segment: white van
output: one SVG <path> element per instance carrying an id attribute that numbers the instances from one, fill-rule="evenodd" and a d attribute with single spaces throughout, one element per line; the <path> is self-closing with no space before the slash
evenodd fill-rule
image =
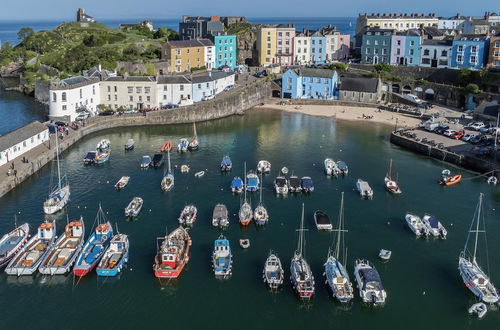
<path id="1" fill-rule="evenodd" d="M 402 96 L 404 97 L 403 98 L 407 100 L 411 101 L 418 104 L 422 104 L 420 103 L 424 102 L 415 95 L 413 94 L 406 94 Z"/>

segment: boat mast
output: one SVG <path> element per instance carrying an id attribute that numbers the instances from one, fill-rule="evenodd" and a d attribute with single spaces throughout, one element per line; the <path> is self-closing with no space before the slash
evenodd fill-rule
<path id="1" fill-rule="evenodd" d="M 194 138 L 197 139 L 197 135 L 195 122 L 193 122 L 194 132 Z"/>
<path id="2" fill-rule="evenodd" d="M 260 184 L 260 205 L 262 205 L 262 180 L 263 182 L 262 178 L 262 174 L 261 173 Z"/>
<path id="3" fill-rule="evenodd" d="M 171 170 L 170 154 L 170 151 L 167 152 L 168 166 L 168 174 L 170 174 Z"/>
<path id="4" fill-rule="evenodd" d="M 247 191 L 247 183 L 246 166 L 246 162 L 244 162 L 244 200 L 246 204 L 247 200 L 246 197 Z"/>
<path id="5" fill-rule="evenodd" d="M 392 159 L 390 159 L 389 167 L 388 171 L 387 176 L 391 181 L 392 179 Z"/>
<path id="6" fill-rule="evenodd" d="M 56 157 L 57 163 L 58 181 L 58 190 L 62 189 L 61 188 L 61 175 L 60 171 L 59 156 L 59 149 L 58 138 L 57 134 L 55 135 L 56 141 Z"/>
<path id="7" fill-rule="evenodd" d="M 339 211 L 339 222 L 337 238 L 337 243 L 335 251 L 335 257 L 337 260 L 339 259 L 341 243 L 341 240 L 343 240 L 343 231 L 344 233 L 343 226 L 343 202 L 344 194 L 342 191 L 341 198 L 341 203 Z"/>
<path id="8" fill-rule="evenodd" d="M 498 112 L 497 117 L 497 121 L 495 133 L 495 145 L 494 143 L 495 149 L 494 149 L 496 152 L 497 144 L 498 136 L 500 132 L 498 131 L 499 127 L 500 117 L 500 112 Z"/>
<path id="9" fill-rule="evenodd" d="M 299 233 L 298 247 L 297 249 L 298 253 L 302 258 L 304 242 L 303 233 L 305 231 L 303 227 L 304 219 L 304 202 L 302 205 L 302 213 L 300 226 Z"/>
<path id="10" fill-rule="evenodd" d="M 480 215 L 481 217 L 482 199 L 483 195 L 481 192 L 480 195 L 478 209 L 478 214 L 475 233 L 475 240 L 473 258 L 473 263 L 476 264 L 476 257 L 478 238 L 479 229 Z"/>

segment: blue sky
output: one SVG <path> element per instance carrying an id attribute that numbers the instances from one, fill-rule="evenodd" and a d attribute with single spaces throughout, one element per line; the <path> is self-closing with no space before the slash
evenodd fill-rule
<path id="1" fill-rule="evenodd" d="M 84 7 L 88 13 L 98 19 L 125 18 L 176 18 L 183 14 L 200 15 L 239 15 L 253 17 L 288 17 L 292 16 L 301 17 L 324 17 L 357 16 L 358 13 L 370 12 L 414 12 L 423 13 L 434 12 L 438 15 L 449 16 L 458 13 L 469 15 L 482 15 L 486 10 L 493 11 L 500 9 L 492 7 L 495 1 L 489 0 L 458 0 L 454 1 L 448 0 L 441 1 L 431 0 L 408 1 L 394 0 L 358 0 L 352 1 L 296 0 L 162 0 L 29 0 L 3 0 L 2 7 L 0 11 L 0 20 L 22 20 L 26 19 L 49 20 L 59 19 L 64 20 L 73 20 L 77 7 Z"/>

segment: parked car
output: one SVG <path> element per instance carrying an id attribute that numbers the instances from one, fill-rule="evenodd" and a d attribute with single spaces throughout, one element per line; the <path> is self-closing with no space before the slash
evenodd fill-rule
<path id="1" fill-rule="evenodd" d="M 99 116 L 107 116 L 114 115 L 115 111 L 113 110 L 103 110 L 105 111 L 101 111 L 99 114 Z"/>
<path id="2" fill-rule="evenodd" d="M 90 118 L 90 113 L 86 112 L 83 112 L 79 114 L 76 118 L 76 120 L 84 120 L 88 118 L 89 116 Z"/>
<path id="3" fill-rule="evenodd" d="M 201 100 L 203 101 L 206 101 L 214 99 L 216 97 L 213 95 L 208 95 L 203 97 L 202 98 Z"/>
<path id="4" fill-rule="evenodd" d="M 482 135 L 478 134 L 479 135 L 476 135 L 472 138 L 468 141 L 473 144 L 477 144 L 481 142 L 482 138 Z"/>
<path id="5" fill-rule="evenodd" d="M 262 78 L 266 76 L 267 76 L 267 72 L 264 70 L 259 72 L 258 72 L 255 74 L 253 75 L 258 78 Z"/>
<path id="6" fill-rule="evenodd" d="M 177 104 L 167 104 L 163 106 L 163 108 L 168 109 L 172 109 L 179 108 L 179 105 Z"/>
<path id="7" fill-rule="evenodd" d="M 485 127 L 486 125 L 482 122 L 476 122 L 472 124 L 469 127 L 470 129 L 479 131 L 480 129 Z"/>
<path id="8" fill-rule="evenodd" d="M 468 142 L 477 135 L 470 133 L 468 133 L 466 134 L 460 139 L 466 142 Z"/>
<path id="9" fill-rule="evenodd" d="M 413 94 L 406 94 L 402 96 L 404 97 L 403 98 L 414 103 L 420 104 L 424 102 L 415 95 Z"/>
<path id="10" fill-rule="evenodd" d="M 442 134 L 447 130 L 449 129 L 449 126 L 442 124 L 441 124 L 433 131 L 438 134 Z"/>
<path id="11" fill-rule="evenodd" d="M 465 134 L 466 133 L 462 130 L 461 130 L 457 132 L 456 133 L 451 135 L 451 138 L 456 139 L 457 139 L 457 140 L 462 138 Z"/>
<path id="12" fill-rule="evenodd" d="M 123 114 L 132 114 L 136 112 L 132 109 L 127 109 L 123 111 Z"/>
<path id="13" fill-rule="evenodd" d="M 450 137 L 455 134 L 457 133 L 457 131 L 452 129 L 450 129 L 446 130 L 443 134 L 443 135 Z"/>
<path id="14" fill-rule="evenodd" d="M 153 109 L 149 108 L 141 108 L 139 111 L 139 113 L 144 113 L 153 111 Z"/>
<path id="15" fill-rule="evenodd" d="M 229 85 L 225 87 L 224 90 L 224 91 L 228 91 L 234 88 L 234 85 Z"/>

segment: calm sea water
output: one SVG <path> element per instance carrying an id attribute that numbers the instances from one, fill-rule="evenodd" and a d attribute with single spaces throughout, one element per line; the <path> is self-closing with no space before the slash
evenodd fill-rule
<path id="1" fill-rule="evenodd" d="M 36 120 L 42 121 L 46 119 L 47 113 L 44 106 L 34 101 L 34 98 L 22 94 L 18 92 L 10 92 L 3 90 L 0 84 L 0 135 L 3 135 Z"/>
<path id="2" fill-rule="evenodd" d="M 387 139 L 390 127 L 374 124 L 369 125 L 274 111 L 255 110 L 246 114 L 196 125 L 201 145 L 198 152 L 172 155 L 173 165 L 190 164 L 191 172 L 185 175 L 175 170 L 176 184 L 172 192 L 162 193 L 160 186 L 162 170 L 139 170 L 140 156 L 156 152 L 165 140 L 173 140 L 192 135 L 191 125 L 178 125 L 113 129 L 88 136 L 63 154 L 72 191 L 72 199 L 67 210 L 57 217 L 58 233 L 62 232 L 67 216 L 71 219 L 83 216 L 89 231 L 100 203 L 121 232 L 128 234 L 131 242 L 130 263 L 120 278 L 103 280 L 92 274 L 78 282 L 72 276 L 46 277 L 39 275 L 17 278 L 0 274 L 0 305 L 2 309 L 2 329 L 27 328 L 89 329 L 97 327 L 124 328 L 158 328 L 166 323 L 170 329 L 264 329 L 339 328 L 362 329 L 418 329 L 429 328 L 456 329 L 496 329 L 500 321 L 500 311 L 489 312 L 483 321 L 469 316 L 466 310 L 475 300 L 465 288 L 457 271 L 458 255 L 463 246 L 479 193 L 484 191 L 492 280 L 500 285 L 500 244 L 498 240 L 500 200 L 499 189 L 487 186 L 483 180 L 468 179 L 475 175 L 455 168 L 466 177 L 460 185 L 450 188 L 442 188 L 435 182 L 445 164 L 394 147 Z M 352 304 L 343 307 L 330 298 L 323 282 L 323 265 L 332 237 L 330 233 L 315 231 L 312 215 L 315 210 L 322 209 L 336 219 L 341 193 L 345 191 L 345 207 L 348 253 L 348 271 L 352 274 L 354 259 L 367 258 L 374 262 L 379 271 L 388 294 L 387 305 L 377 308 L 363 306 L 357 294 Z M 316 295 L 308 305 L 298 302 L 287 280 L 283 289 L 275 294 L 268 292 L 261 279 L 263 265 L 270 248 L 282 258 L 288 280 L 290 260 L 295 249 L 302 202 L 306 211 L 307 242 L 306 255 L 316 278 Z M 198 221 L 190 232 L 193 242 L 190 262 L 178 280 L 159 282 L 151 273 L 157 237 L 177 227 L 177 216 L 186 203 L 194 203 L 199 211 Z M 264 201 L 272 217 L 266 229 L 240 228 L 236 217 L 241 197 L 231 195 L 229 185 L 233 175 L 242 175 L 244 161 L 251 170 L 261 158 L 272 162 L 272 174 L 264 178 Z M 35 227 L 43 220 L 42 203 L 48 192 L 51 168 L 47 166 L 16 189 L 0 199 L 0 234 L 11 230 L 13 215 Z M 210 219 L 214 205 L 220 202 L 227 204 L 231 215 L 231 225 L 224 233 L 231 242 L 234 255 L 233 276 L 226 280 L 215 280 L 210 265 L 213 242 L 221 232 L 211 226 Z M 404 225 L 403 218 L 406 211 L 431 213 L 441 218 L 449 233 L 447 241 L 416 239 Z M 299 176 L 310 175 L 315 182 L 316 190 L 311 196 L 275 197 L 271 182 L 283 165 Z M 83 167 L 82 158 L 102 138 L 110 139 L 114 149 L 109 163 L 103 166 Z M 343 178 L 329 179 L 323 174 L 322 161 L 327 156 L 347 161 L 350 174 Z M 403 194 L 395 198 L 383 189 L 383 180 L 390 157 L 394 160 L 394 172 L 398 173 Z M 145 199 L 143 212 L 132 222 L 124 218 L 123 209 L 134 195 Z M 375 193 L 373 201 L 361 200 L 353 188 L 358 177 L 370 182 Z M 224 154 L 230 154 L 234 164 L 232 173 L 225 175 L 219 172 L 218 165 Z M 113 184 L 123 175 L 132 176 L 129 184 L 123 191 L 114 191 Z M 380 248 L 393 250 L 393 258 L 385 264 L 376 260 Z M 124 152 L 122 146 L 129 137 L 136 140 L 135 151 Z M 242 250 L 237 243 L 239 238 L 250 238 L 251 248 Z M 207 171 L 203 178 L 196 179 L 193 174 L 201 169 Z M 253 205 L 259 197 L 255 194 L 250 197 Z"/>
<path id="3" fill-rule="evenodd" d="M 247 19 L 252 23 L 257 24 L 295 24 L 297 30 L 308 29 L 317 29 L 330 24 L 337 27 L 341 31 L 354 35 L 356 18 L 344 17 L 305 18 L 299 17 L 282 17 L 276 18 L 272 17 L 266 18 L 250 18 Z M 36 31 L 53 29 L 64 21 L 4 21 L 0 23 L 0 43 L 8 42 L 15 44 L 18 42 L 17 33 L 21 27 L 31 27 Z M 180 17 L 172 19 L 156 19 L 152 20 L 156 28 L 163 26 L 172 29 L 177 30 Z M 131 23 L 141 20 L 136 17 L 131 19 L 115 19 L 99 20 L 100 22 L 116 28 L 122 23 Z"/>

